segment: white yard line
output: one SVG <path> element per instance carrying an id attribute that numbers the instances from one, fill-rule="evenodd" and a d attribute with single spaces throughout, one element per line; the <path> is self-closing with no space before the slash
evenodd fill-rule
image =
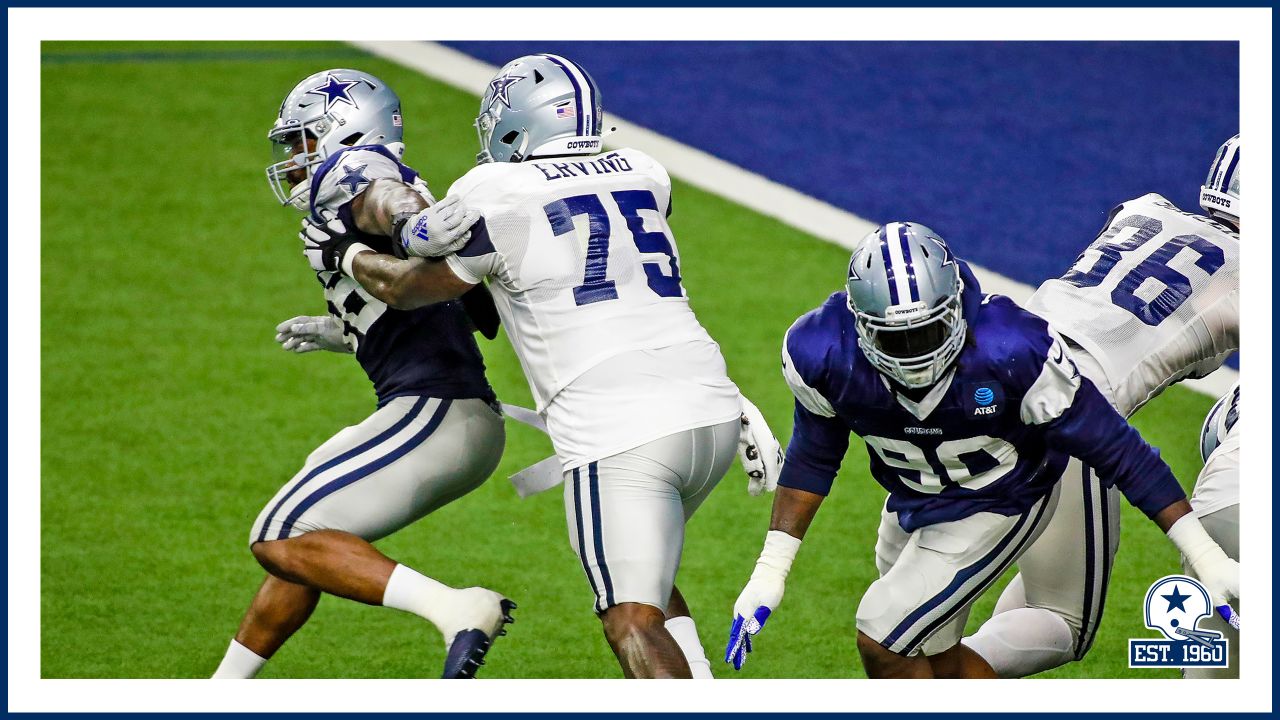
<path id="1" fill-rule="evenodd" d="M 737 203 L 812 235 L 845 248 L 850 248 L 877 224 L 704 152 L 622 119 L 612 113 L 605 113 L 606 125 L 617 129 L 608 138 L 608 145 L 615 147 L 634 147 L 659 159 L 671 174 L 689 184 Z M 352 44 L 370 53 L 415 70 L 429 77 L 466 92 L 478 95 L 499 68 L 453 49 L 433 42 L 387 41 L 357 41 Z M 985 292 L 1003 294 L 1022 304 L 1032 295 L 1033 287 L 984 268 L 970 264 Z M 1226 366 L 1205 379 L 1184 381 L 1182 385 L 1212 397 L 1223 395 L 1238 379 L 1238 372 Z"/>

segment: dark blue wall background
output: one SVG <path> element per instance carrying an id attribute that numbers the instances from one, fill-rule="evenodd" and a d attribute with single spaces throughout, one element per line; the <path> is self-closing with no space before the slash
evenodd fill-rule
<path id="1" fill-rule="evenodd" d="M 557 52 L 582 63 L 601 87 L 606 115 L 611 112 L 877 222 L 906 218 L 930 225 L 950 241 L 959 255 L 1031 285 L 1062 272 L 1095 235 L 1114 204 L 1147 192 L 1159 192 L 1186 209 L 1196 209 L 1198 189 L 1218 145 L 1238 130 L 1238 47 L 1236 43 L 1179 42 L 1077 43 L 867 43 L 467 42 L 449 45 L 497 65 L 529 52 Z"/>

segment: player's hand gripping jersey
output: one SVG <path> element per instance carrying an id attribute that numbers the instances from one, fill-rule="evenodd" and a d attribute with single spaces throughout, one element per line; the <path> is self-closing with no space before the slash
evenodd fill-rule
<path id="1" fill-rule="evenodd" d="M 1105 229 L 1062 278 L 1046 281 L 1031 298 L 1027 308 L 1047 320 L 1060 333 L 1089 352 L 1105 373 L 1117 409 L 1127 417 L 1171 383 L 1189 377 L 1202 377 L 1217 369 L 1238 346 L 1239 240 L 1236 232 L 1211 218 L 1182 211 L 1160 195 L 1152 193 L 1127 202 L 1114 209 Z"/>
<path id="2" fill-rule="evenodd" d="M 484 215 L 467 246 L 446 260 L 456 276 L 474 284 L 488 278 L 502 321 L 531 386 L 538 410 L 546 415 L 549 432 L 566 470 L 672 433 L 734 419 L 740 415 L 737 389 L 727 376 L 720 350 L 696 319 L 681 284 L 679 255 L 666 220 L 670 210 L 670 179 L 662 166 L 640 151 L 625 149 L 604 154 L 477 166 L 449 189 Z"/>
<path id="3" fill-rule="evenodd" d="M 394 310 L 367 292 L 359 283 L 339 272 L 318 272 L 317 277 L 323 286 L 329 313 L 342 324 L 344 335 L 365 372 L 374 384 L 380 406 L 402 395 L 422 395 L 447 399 L 470 398 L 495 399 L 484 375 L 483 360 L 472 334 L 472 324 L 459 300 L 408 311 Z M 329 156 L 312 176 L 309 207 L 314 220 L 326 220 L 336 216 L 359 237 L 359 241 L 380 252 L 392 253 L 392 239 L 360 232 L 351 213 L 351 202 L 377 179 L 391 179 L 408 183 L 430 201 L 431 195 L 424 181 L 384 146 L 374 145 L 343 149 Z"/>
<path id="4" fill-rule="evenodd" d="M 1116 483 L 1133 504 L 1150 516 L 1183 497 L 1182 489 L 1155 451 L 1112 409 L 1091 382 L 1081 377 L 1061 339 L 1039 318 L 1027 313 L 1003 295 L 983 295 L 968 267 L 961 262 L 964 313 L 970 332 L 954 368 L 917 403 L 897 393 L 859 350 L 854 315 L 848 310 L 846 292 L 834 293 L 823 305 L 798 319 L 784 341 L 784 374 L 796 397 L 795 426 L 779 485 L 826 495 L 847 449 L 851 430 L 867 444 L 872 476 L 891 493 L 887 507 L 906 532 L 983 512 L 1020 515 L 1051 491 L 1071 456 L 1082 458 Z"/>

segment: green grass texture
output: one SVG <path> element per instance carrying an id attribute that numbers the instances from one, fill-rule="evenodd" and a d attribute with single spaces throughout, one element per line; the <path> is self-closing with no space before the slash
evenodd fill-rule
<path id="1" fill-rule="evenodd" d="M 350 355 L 284 353 L 273 340 L 275 324 L 293 315 L 324 313 L 321 290 L 300 251 L 297 214 L 273 201 L 263 172 L 271 157 L 266 136 L 281 98 L 301 78 L 324 67 L 359 67 L 387 80 L 402 96 L 408 160 L 440 195 L 474 163 L 477 98 L 345 45 L 318 43 L 112 43 L 44 43 L 41 71 L 41 676 L 48 678 L 193 678 L 211 675 L 263 575 L 246 546 L 250 526 L 262 506 L 322 441 L 374 410 L 372 388 Z M 875 576 L 873 549 L 883 492 L 869 476 L 864 448 L 856 442 L 794 565 L 785 597 L 741 674 L 721 662 L 734 600 L 752 569 L 767 527 L 771 500 L 746 494 L 746 478 L 736 465 L 691 521 L 679 579 L 718 677 L 862 678 L 854 640 L 857 600 Z M 613 678 L 622 676 L 592 611 L 589 586 L 570 548 L 559 491 L 520 500 L 505 477 L 551 453 L 549 440 L 525 426 L 510 426 L 505 456 L 493 478 L 477 491 L 378 544 L 392 557 L 454 586 L 485 585 L 519 601 L 518 621 L 491 654 L 482 677 Z M 722 347 L 732 377 L 786 439 L 793 402 L 779 371 L 779 342 L 792 321 L 841 287 L 848 252 L 676 179 L 673 229 L 681 250 L 684 283 L 698 317 Z M 262 677 L 435 678 L 444 658 L 437 631 L 415 616 L 325 596 L 312 619 L 268 664 Z M 1180 567 L 1175 550 L 1141 514 L 1126 506 L 1122 544 L 1097 645 L 1085 660 L 1046 674 L 1052 677 L 1176 677 L 1176 671 L 1128 671 L 1127 638 L 1145 636 L 1140 605 L 1149 582 Z M 1212 399 L 1175 386 L 1141 413 L 1135 423 L 1188 485 L 1199 469 L 1196 437 Z M 482 343 L 492 384 L 504 401 L 530 406 L 530 394 L 506 338 Z M 994 590 L 976 604 L 971 627 L 990 615 Z"/>

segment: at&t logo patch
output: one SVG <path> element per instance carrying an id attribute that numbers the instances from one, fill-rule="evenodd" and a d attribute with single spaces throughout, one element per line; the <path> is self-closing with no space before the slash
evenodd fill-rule
<path id="1" fill-rule="evenodd" d="M 970 383 L 965 390 L 965 399 L 966 415 L 971 418 L 984 418 L 997 416 L 1003 411 L 1004 397 L 1002 386 L 996 382 Z"/>

